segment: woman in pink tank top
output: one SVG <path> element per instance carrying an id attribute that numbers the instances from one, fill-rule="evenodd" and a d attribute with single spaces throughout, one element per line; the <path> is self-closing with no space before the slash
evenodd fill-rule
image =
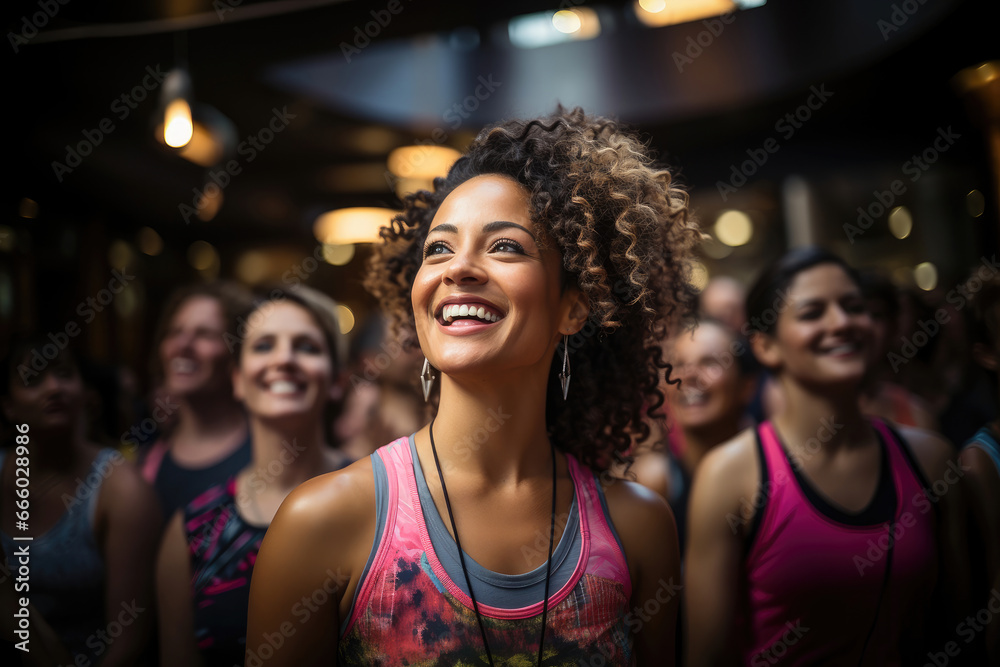
<path id="1" fill-rule="evenodd" d="M 965 564 L 958 532 L 962 472 L 948 443 L 928 430 L 900 429 L 901 435 L 884 422 L 863 417 L 856 398 L 864 380 L 872 327 L 854 271 L 837 256 L 816 247 L 790 251 L 760 277 L 747 298 L 753 354 L 773 372 L 785 399 L 782 411 L 713 451 L 698 470 L 692 493 L 685 578 L 689 665 L 916 665 L 961 648 L 954 635 L 965 584 Z"/>
<path id="2" fill-rule="evenodd" d="M 544 664 L 672 664 L 679 591 L 679 559 L 675 523 L 663 499 L 633 483 L 597 477 L 649 431 L 641 418 L 664 399 L 657 387 L 666 365 L 658 349 L 669 319 L 690 307 L 684 281 L 697 231 L 688 217 L 686 196 L 672 184 L 669 172 L 654 168 L 642 144 L 611 121 L 560 108 L 554 115 L 530 121 L 512 120 L 484 130 L 435 188 L 406 196 L 403 211 L 381 235 L 388 243 L 375 252 L 368 283 L 407 340 L 418 342 L 427 360 L 421 379 L 425 393 L 438 395 L 436 415 L 429 425 L 337 473 L 306 482 L 286 500 L 267 533 L 254 570 L 246 664 L 291 665 Z"/>

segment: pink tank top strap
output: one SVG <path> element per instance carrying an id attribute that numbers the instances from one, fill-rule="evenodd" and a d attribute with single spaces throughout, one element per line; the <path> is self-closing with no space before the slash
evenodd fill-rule
<path id="1" fill-rule="evenodd" d="M 154 484 L 161 464 L 168 450 L 168 446 L 165 440 L 161 438 L 152 445 L 144 458 L 141 470 L 142 477 L 148 484 Z"/>
<path id="2" fill-rule="evenodd" d="M 412 465 L 408 445 L 408 437 L 402 437 L 375 451 L 384 463 L 388 480 L 387 491 L 387 514 L 382 536 L 376 536 L 379 545 L 369 571 L 371 573 L 379 572 L 385 568 L 387 559 L 391 557 L 393 550 L 393 540 L 389 539 L 394 532 L 400 510 L 412 514 L 412 508 L 401 508 L 400 503 L 409 503 L 409 495 L 400 493 L 400 477 L 406 463 Z M 381 581 L 377 576 L 366 576 L 360 583 L 360 587 L 354 602 L 351 615 L 345 627 L 345 634 L 350 631 L 360 615 L 365 611 L 373 596 L 373 590 Z"/>

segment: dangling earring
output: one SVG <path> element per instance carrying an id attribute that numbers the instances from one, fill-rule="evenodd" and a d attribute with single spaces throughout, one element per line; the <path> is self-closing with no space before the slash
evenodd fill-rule
<path id="1" fill-rule="evenodd" d="M 425 402 L 429 401 L 429 396 L 433 386 L 436 376 L 431 371 L 431 367 L 427 358 L 425 358 L 420 376 Z"/>
<path id="2" fill-rule="evenodd" d="M 564 355 L 563 359 L 562 370 L 559 374 L 564 400 L 567 400 L 570 381 L 571 377 L 569 360 L 568 343 L 568 335 L 564 334 Z"/>

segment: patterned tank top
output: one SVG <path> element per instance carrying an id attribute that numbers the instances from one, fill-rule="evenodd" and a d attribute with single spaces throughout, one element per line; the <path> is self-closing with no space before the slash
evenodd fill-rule
<path id="1" fill-rule="evenodd" d="M 339 642 L 339 665 L 391 665 L 484 664 L 486 655 L 470 598 L 438 557 L 424 511 L 438 519 L 436 507 L 422 504 L 410 438 L 401 438 L 372 454 L 377 483 L 382 468 L 386 477 L 385 496 L 376 502 L 386 510 L 377 525 L 375 544 Z M 632 628 L 628 626 L 631 580 L 621 545 L 608 518 L 602 492 L 593 473 L 567 454 L 579 521 L 568 521 L 566 531 L 578 530 L 579 544 L 565 581 L 550 593 L 544 651 L 545 665 L 579 665 L 600 654 L 605 665 L 634 665 Z M 541 594 L 526 606 L 496 606 L 484 603 L 477 584 L 477 601 L 496 664 L 534 664 L 537 658 L 543 600 Z M 524 575 L 504 575 L 483 570 L 494 584 L 524 580 Z M 562 536 L 560 546 L 567 540 L 578 536 Z M 447 546 L 457 551 L 453 538 Z M 539 568 L 544 580 L 545 565 Z"/>
<path id="2" fill-rule="evenodd" d="M 770 421 L 758 426 L 758 445 L 761 458 L 763 507 L 758 510 L 744 567 L 742 625 L 742 656 L 744 664 L 893 666 L 907 663 L 907 636 L 919 637 L 937 574 L 935 530 L 937 497 L 904 444 L 882 421 L 872 420 L 881 444 L 881 473 L 871 505 L 858 513 L 847 513 L 825 498 L 793 464 Z"/>

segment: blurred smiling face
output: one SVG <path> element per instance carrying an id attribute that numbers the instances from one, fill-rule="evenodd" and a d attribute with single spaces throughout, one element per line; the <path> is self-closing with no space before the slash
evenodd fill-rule
<path id="1" fill-rule="evenodd" d="M 680 334 L 671 344 L 668 357 L 674 366 L 673 376 L 681 380 L 680 385 L 669 385 L 665 392 L 670 402 L 672 415 L 682 428 L 698 428 L 713 424 L 724 419 L 739 419 L 745 407 L 746 381 L 741 377 L 737 361 L 730 352 L 732 336 L 714 323 L 702 323 L 692 331 Z"/>
<path id="2" fill-rule="evenodd" d="M 223 339 L 225 320 L 222 307 L 216 299 L 205 296 L 195 296 L 185 300 L 174 314 L 159 350 L 164 377 L 164 387 L 169 395 L 177 397 L 192 396 L 231 391 L 230 384 L 231 354 Z"/>
<path id="3" fill-rule="evenodd" d="M 790 304 L 779 315 L 768 346 L 770 350 L 762 361 L 772 367 L 777 363 L 784 373 L 789 373 L 806 384 L 856 383 L 863 378 L 868 362 L 868 351 L 872 343 L 872 323 L 859 287 L 841 266 L 828 262 L 807 269 L 796 275 L 788 289 Z"/>
<path id="4" fill-rule="evenodd" d="M 284 301 L 269 301 L 251 314 L 238 365 L 233 374 L 234 394 L 254 416 L 267 419 L 300 418 L 319 418 L 327 401 L 331 400 L 334 383 L 333 361 L 323 330 L 309 311 L 294 302 Z"/>

